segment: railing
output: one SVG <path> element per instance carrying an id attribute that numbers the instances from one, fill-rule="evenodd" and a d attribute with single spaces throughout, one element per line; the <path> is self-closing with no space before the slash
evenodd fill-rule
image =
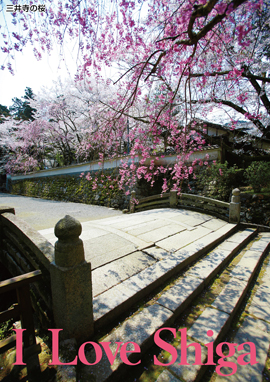
<path id="1" fill-rule="evenodd" d="M 232 199 L 230 203 L 225 202 L 202 196 L 183 193 L 178 196 L 176 191 L 172 191 L 169 193 L 160 194 L 144 198 L 137 200 L 135 191 L 131 191 L 130 208 L 131 213 L 157 208 L 169 207 L 172 208 L 184 208 L 200 212 L 210 213 L 211 214 L 217 216 L 234 223 L 238 223 L 240 220 L 240 193 L 239 189 L 234 189 L 232 192 Z"/>
<path id="2" fill-rule="evenodd" d="M 213 214 L 213 215 L 217 215 L 225 219 L 229 219 L 229 213 L 230 203 L 225 202 L 210 198 L 197 195 L 187 194 L 181 194 L 178 200 L 178 207 L 185 208 L 197 211 L 205 212 L 209 212 Z"/>
<path id="3" fill-rule="evenodd" d="M 134 213 L 135 212 L 152 209 L 153 208 L 169 207 L 170 205 L 170 193 L 167 193 L 155 195 L 148 197 L 142 198 L 138 200 L 136 199 L 136 195 L 135 191 L 131 191 L 130 208 L 130 212 Z"/>
<path id="4" fill-rule="evenodd" d="M 5 207 L 0 207 L 0 248 L 1 262 L 9 271 L 13 275 L 20 275 L 38 270 L 42 270 L 42 283 L 31 285 L 31 293 L 35 311 L 44 328 L 50 327 L 52 323 L 52 301 L 51 292 L 50 269 L 50 265 L 54 257 L 54 247 L 41 235 L 29 226 L 21 219 L 15 216 L 15 212 L 13 208 Z"/>
<path id="5" fill-rule="evenodd" d="M 21 328 L 26 329 L 23 333 L 23 349 L 24 361 L 27 365 L 28 375 L 33 381 L 40 373 L 40 368 L 38 355 L 41 351 L 40 345 L 36 343 L 34 324 L 29 284 L 35 282 L 42 280 L 42 275 L 40 270 L 35 271 L 0 282 L 0 294 L 6 293 L 16 289 L 18 303 L 11 308 L 0 313 L 0 323 L 13 319 L 19 318 L 21 322 Z M 12 336 L 0 342 L 0 353 L 3 353 L 16 345 L 16 335 L 12 335 Z"/>
<path id="6" fill-rule="evenodd" d="M 0 207 L 0 260 L 13 275 L 23 274 L 28 270 L 33 270 L 32 275 L 38 269 L 38 275 L 42 270 L 42 282 L 31 286 L 31 300 L 35 311 L 44 329 L 55 327 L 61 329 L 60 339 L 74 338 L 79 341 L 83 339 L 91 337 L 94 331 L 91 272 L 91 264 L 85 261 L 83 243 L 79 236 L 82 230 L 80 222 L 69 216 L 62 219 L 55 225 L 55 235 L 59 238 L 54 247 L 41 235 L 30 227 L 22 220 L 16 217 L 14 209 L 9 207 Z M 5 312 L 4 317 L 6 318 L 12 312 Z M 14 314 L 18 312 L 18 308 L 14 307 Z"/>

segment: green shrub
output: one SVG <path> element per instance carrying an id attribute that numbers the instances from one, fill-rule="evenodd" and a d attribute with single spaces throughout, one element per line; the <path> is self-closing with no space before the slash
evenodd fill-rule
<path id="1" fill-rule="evenodd" d="M 202 189 L 204 194 L 210 197 L 222 200 L 228 202 L 233 189 L 240 186 L 244 170 L 240 168 L 240 169 L 235 165 L 232 167 L 228 167 L 228 161 L 223 164 L 216 162 L 218 163 L 214 163 L 203 170 L 197 175 L 197 184 L 198 188 Z"/>
<path id="2" fill-rule="evenodd" d="M 256 192 L 260 192 L 263 187 L 266 187 L 270 185 L 270 164 L 269 162 L 257 161 L 253 161 L 251 165 L 246 168 L 244 175 L 245 177 L 248 185 L 252 186 L 253 190 Z"/>

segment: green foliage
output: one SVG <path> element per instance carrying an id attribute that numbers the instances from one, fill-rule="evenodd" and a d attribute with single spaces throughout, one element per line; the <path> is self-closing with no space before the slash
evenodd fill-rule
<path id="1" fill-rule="evenodd" d="M 62 153 L 58 152 L 57 152 L 55 156 L 55 160 L 58 164 L 60 167 L 65 165 L 65 160 Z"/>
<path id="2" fill-rule="evenodd" d="M 249 186 L 250 184 L 255 192 L 260 192 L 262 188 L 262 187 L 266 187 L 270 185 L 270 163 L 268 162 L 258 161 L 254 161 L 245 171 L 244 175 Z"/>
<path id="3" fill-rule="evenodd" d="M 222 200 L 228 202 L 230 197 L 231 191 L 235 188 L 240 186 L 243 174 L 243 169 L 239 169 L 235 164 L 233 167 L 228 167 L 228 161 L 223 164 L 219 163 L 214 163 L 203 170 L 197 175 L 197 182 L 198 188 L 203 190 L 203 194 L 213 198 Z"/>
<path id="4" fill-rule="evenodd" d="M 0 124 L 5 122 L 5 118 L 9 116 L 10 116 L 10 112 L 8 108 L 5 106 L 0 104 Z"/>
<path id="5" fill-rule="evenodd" d="M 30 99 L 34 99 L 34 94 L 31 88 L 27 87 L 26 87 L 25 91 L 25 95 L 20 99 L 16 97 L 12 99 L 13 103 L 13 104 L 9 109 L 10 112 L 16 120 L 29 120 L 33 121 L 35 119 L 34 116 L 36 109 L 32 108 L 29 101 Z"/>

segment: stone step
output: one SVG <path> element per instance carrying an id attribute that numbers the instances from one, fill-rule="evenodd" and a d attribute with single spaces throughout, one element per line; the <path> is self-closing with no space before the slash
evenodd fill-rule
<path id="1" fill-rule="evenodd" d="M 162 293 L 155 299 L 121 323 L 110 333 L 102 338 L 102 342 L 111 342 L 110 347 L 112 354 L 116 354 L 113 364 L 111 365 L 104 351 L 101 360 L 95 365 L 96 356 L 94 348 L 86 353 L 86 359 L 92 366 L 83 366 L 81 370 L 82 380 L 84 380 L 83 376 L 90 372 L 92 377 L 101 382 L 114 378 L 119 379 L 126 370 L 126 365 L 120 357 L 117 347 L 119 342 L 123 343 L 130 342 L 136 343 L 138 347 L 134 349 L 132 344 L 128 344 L 126 348 L 127 352 L 129 352 L 128 361 L 132 363 L 136 363 L 140 361 L 142 355 L 154 342 L 154 336 L 158 329 L 171 325 L 174 321 L 186 308 L 193 300 L 230 260 L 255 234 L 255 229 L 245 229 L 232 235 L 216 247 L 196 264 L 189 269 Z M 162 277 L 162 271 L 169 272 L 171 265 L 177 266 L 179 260 L 185 262 L 187 258 L 186 255 L 192 256 L 195 251 L 202 251 L 202 245 L 192 243 L 191 248 L 185 248 L 176 252 L 167 259 L 168 267 L 159 268 L 158 274 Z M 123 294 L 135 292 L 139 293 L 143 282 L 147 285 L 146 280 L 152 284 L 156 280 L 151 278 L 155 274 L 148 271 L 143 278 L 139 278 L 135 281 L 126 280 L 131 284 L 126 284 Z M 209 312 L 207 322 L 223 322 L 222 328 L 227 321 L 229 314 L 225 312 L 220 312 L 215 308 L 210 308 Z M 115 296 L 113 292 L 118 290 L 118 294 L 116 298 L 121 305 L 121 290 L 115 287 L 110 289 L 111 297 L 106 292 L 107 299 L 104 298 L 102 306 L 100 299 L 99 302 L 100 308 L 107 307 Z M 218 327 L 214 335 L 218 336 Z M 118 288 L 125 283 L 121 283 Z"/>
<path id="2" fill-rule="evenodd" d="M 93 309 L 94 313 L 95 329 L 99 329 L 112 321 L 129 309 L 133 305 L 165 282 L 171 277 L 179 272 L 193 262 L 200 258 L 219 243 L 222 242 L 219 253 L 213 254 L 217 261 L 230 252 L 232 257 L 255 233 L 255 229 L 248 229 L 244 230 L 241 237 L 239 232 L 235 233 L 236 226 L 228 223 L 216 231 L 198 239 L 186 246 L 172 253 L 168 253 L 163 249 L 156 246 L 151 248 L 145 249 L 145 252 L 156 258 L 156 262 L 143 270 L 126 279 L 97 296 L 93 300 Z M 233 239 L 233 233 L 237 234 L 237 239 Z"/>
<path id="3" fill-rule="evenodd" d="M 227 333 L 232 321 L 235 317 L 252 281 L 257 269 L 266 253 L 268 252 L 270 237 L 261 233 L 259 241 L 254 242 L 252 246 L 246 251 L 239 262 L 230 273 L 230 280 L 219 295 L 211 305 L 207 307 L 187 332 L 187 344 L 201 345 L 202 363 L 209 362 L 209 356 L 207 359 L 207 349 L 206 344 L 213 342 L 215 348 L 222 340 Z M 270 295 L 270 287 L 265 283 L 270 280 L 267 271 L 265 277 L 265 282 L 259 289 L 249 310 L 255 315 L 256 310 L 263 312 L 260 320 L 249 317 L 245 319 L 243 324 L 232 342 L 238 345 L 245 342 L 253 342 L 258 350 L 258 364 L 245 366 L 240 365 L 237 374 L 226 376 L 220 374 L 228 374 L 232 373 L 232 368 L 226 367 L 220 367 L 219 374 L 215 373 L 215 382 L 228 381 L 234 382 L 247 380 L 252 377 L 252 381 L 262 381 L 262 371 L 264 368 L 270 341 L 270 309 L 266 303 L 264 308 L 258 309 L 258 299 L 260 300 L 263 292 L 267 289 L 267 295 L 264 295 L 264 300 L 268 302 Z M 207 366 L 199 365 L 195 360 L 194 346 L 188 349 L 188 361 L 189 365 L 180 365 L 175 363 L 167 367 L 167 371 L 162 372 L 156 382 L 162 382 L 174 380 L 176 375 L 182 382 L 188 382 L 199 381 L 207 370 Z M 238 366 L 237 359 L 240 354 L 251 352 L 248 346 L 230 358 L 230 362 L 234 362 L 236 371 Z M 179 354 L 181 354 L 181 343 L 177 349 Z M 212 330 L 211 337 L 208 334 L 208 330 Z M 269 323 L 263 321 L 268 318 Z M 197 365 L 192 365 L 195 361 Z"/>
<path id="4" fill-rule="evenodd" d="M 241 365 L 236 361 L 240 354 L 251 352 L 248 346 L 234 354 L 231 361 L 237 364 L 237 371 L 234 375 L 228 376 L 221 376 L 216 373 L 214 375 L 216 382 L 226 381 L 235 382 L 239 380 L 239 376 L 241 376 L 242 380 L 263 381 L 263 376 L 262 374 L 265 367 L 270 341 L 270 307 L 269 303 L 270 299 L 270 260 L 264 270 L 264 274 L 257 289 L 255 294 L 251 298 L 251 302 L 246 309 L 245 313 L 247 314 L 240 328 L 233 339 L 233 342 L 239 344 L 246 342 L 252 342 L 256 348 L 256 364 L 250 365 Z M 270 239 L 270 233 L 263 233 L 261 241 L 253 243 L 252 250 L 261 249 Z M 222 367 L 220 371 L 224 374 L 229 374 L 230 372 L 227 367 Z"/>

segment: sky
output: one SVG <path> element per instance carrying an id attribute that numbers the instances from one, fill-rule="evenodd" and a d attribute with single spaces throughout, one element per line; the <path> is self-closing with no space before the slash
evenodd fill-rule
<path id="1" fill-rule="evenodd" d="M 33 48 L 30 44 L 23 48 L 23 52 L 15 52 L 15 60 L 11 60 L 14 76 L 7 70 L 0 70 L 0 104 L 9 107 L 12 105 L 12 98 L 16 97 L 20 98 L 24 96 L 25 88 L 30 87 L 33 91 L 35 95 L 42 91 L 42 87 L 53 87 L 53 82 L 61 78 L 63 83 L 65 78 L 74 79 L 78 65 L 78 40 L 76 39 L 73 41 L 69 40 L 64 43 L 63 51 L 65 55 L 64 60 L 59 53 L 59 47 L 55 43 L 50 57 L 47 53 L 43 53 L 42 59 L 39 61 L 34 57 Z M 7 11 L 12 3 L 10 0 L 0 0 L 0 28 L 0 42 L 2 37 L 1 32 L 17 32 L 18 25 L 14 26 L 12 22 L 13 18 L 12 13 Z M 110 69 L 105 67 L 101 69 L 103 76 L 117 79 L 119 70 L 115 68 Z M 6 67 L 7 62 L 5 62 L 6 54 L 0 51 L 0 69 L 3 63 Z M 29 4 L 31 1 L 19 1 L 18 4 L 22 5 Z M 36 6 L 42 4 L 43 0 L 35 1 Z M 37 16 L 40 14 L 37 11 Z"/>
<path id="2" fill-rule="evenodd" d="M 77 51 L 74 47 L 73 52 L 69 50 L 69 47 L 73 48 L 71 43 L 65 50 L 66 58 L 61 60 L 57 47 L 55 47 L 50 57 L 46 52 L 39 62 L 35 57 L 31 45 L 25 47 L 22 52 L 15 52 L 15 60 L 12 61 L 12 65 L 14 70 L 14 75 L 11 75 L 7 69 L 3 70 L 0 69 L 0 104 L 4 105 L 8 107 L 12 105 L 12 98 L 16 97 L 20 98 L 24 95 L 25 87 L 31 87 L 35 95 L 40 92 L 43 86 L 49 87 L 53 86 L 53 81 L 56 81 L 59 77 L 63 78 L 74 78 L 77 66 L 76 61 Z M 7 12 L 7 5 L 12 3 L 10 1 L 2 0 L 0 3 L 0 25 L 4 26 L 7 25 L 10 31 L 14 30 L 11 13 Z M 4 61 L 6 55 L 0 51 L 0 66 L 7 63 Z M 0 40 L 2 37 L 0 33 Z M 28 4 L 27 0 L 25 3 Z"/>
<path id="3" fill-rule="evenodd" d="M 26 87 L 30 87 L 36 95 L 42 91 L 42 87 L 44 86 L 49 88 L 53 86 L 53 82 L 61 78 L 63 83 L 65 78 L 74 79 L 77 69 L 78 63 L 77 59 L 78 47 L 78 41 L 76 40 L 73 42 L 69 40 L 64 47 L 65 58 L 63 59 L 59 53 L 59 46 L 54 45 L 53 50 L 50 56 L 44 52 L 42 58 L 39 62 L 35 57 L 31 45 L 24 47 L 23 52 L 15 52 L 15 60 L 12 61 L 12 67 L 14 71 L 14 76 L 7 69 L 3 70 L 0 69 L 0 104 L 9 107 L 12 105 L 12 98 L 16 97 L 21 98 L 24 94 Z M 4 27 L 7 26 L 9 31 L 17 31 L 12 23 L 12 17 L 11 13 L 7 12 L 7 6 L 12 2 L 8 0 L 0 0 L 0 26 Z M 116 69 L 106 69 L 102 69 L 103 74 L 107 77 L 114 77 L 116 74 Z M 0 51 L 0 65 L 6 65 L 5 58 L 6 55 Z M 19 4 L 30 4 L 28 0 Z M 42 4 L 41 0 L 35 4 Z M 2 38 L 0 32 L 0 39 Z"/>
<path id="4" fill-rule="evenodd" d="M 53 87 L 53 81 L 56 81 L 59 77 L 63 78 L 74 78 L 76 71 L 76 61 L 71 55 L 68 60 L 62 61 L 56 49 L 49 57 L 46 53 L 43 59 L 39 61 L 36 60 L 30 46 L 23 51 L 23 53 L 19 52 L 16 55 L 14 63 L 14 75 L 11 75 L 8 70 L 0 70 L 0 104 L 4 105 L 8 107 L 12 105 L 12 98 L 16 97 L 21 98 L 24 94 L 25 87 L 30 87 L 36 95 L 38 93 L 42 90 L 42 86 L 49 87 Z"/>
<path id="5" fill-rule="evenodd" d="M 53 87 L 53 83 L 57 81 L 60 77 L 63 83 L 65 79 L 74 79 L 78 67 L 77 60 L 77 52 L 75 47 L 73 52 L 65 48 L 65 59 L 61 58 L 56 46 L 52 52 L 50 57 L 46 52 L 40 61 L 36 60 L 30 45 L 22 53 L 17 51 L 13 67 L 14 71 L 14 75 L 10 74 L 7 69 L 3 70 L 0 69 L 0 104 L 8 107 L 12 105 L 12 98 L 16 97 L 21 98 L 24 94 L 25 88 L 30 87 L 33 91 L 34 94 L 42 93 L 42 87 L 50 88 Z M 108 78 L 118 78 L 118 68 L 104 68 L 101 69 L 103 75 Z"/>

